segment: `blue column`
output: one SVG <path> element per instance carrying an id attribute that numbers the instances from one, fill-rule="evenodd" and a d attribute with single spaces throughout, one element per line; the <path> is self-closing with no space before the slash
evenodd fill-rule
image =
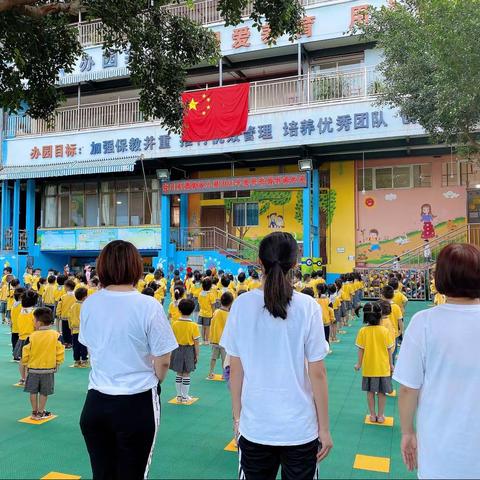
<path id="1" fill-rule="evenodd" d="M 320 255 L 320 187 L 319 170 L 314 168 L 313 173 L 312 197 L 313 205 L 312 219 L 313 231 L 313 241 L 312 256 L 318 258 Z"/>
<path id="2" fill-rule="evenodd" d="M 20 180 L 16 179 L 14 182 L 13 208 L 13 224 L 12 228 L 13 246 L 13 252 L 18 253 L 19 247 L 19 234 L 20 206 Z"/>
<path id="3" fill-rule="evenodd" d="M 181 194 L 180 197 L 180 233 L 179 238 L 181 246 L 185 243 L 184 241 L 186 237 L 186 230 L 188 226 L 188 194 Z"/>
<path id="4" fill-rule="evenodd" d="M 26 196 L 26 222 L 27 244 L 27 249 L 31 255 L 32 249 L 35 243 L 35 199 L 36 201 L 35 192 L 35 179 L 27 179 Z"/>
<path id="5" fill-rule="evenodd" d="M 163 195 L 162 193 L 161 198 L 161 249 L 160 254 L 163 260 L 164 260 L 168 263 L 169 254 L 170 236 L 170 199 L 169 195 Z"/>
<path id="6" fill-rule="evenodd" d="M 310 239 L 311 235 L 311 193 L 310 189 L 311 185 L 311 171 L 306 172 L 307 176 L 307 187 L 303 189 L 303 257 L 311 257 L 311 243 Z"/>
<path id="7" fill-rule="evenodd" d="M 5 233 L 7 229 L 10 225 L 10 215 L 11 217 L 10 210 L 11 205 L 10 198 L 10 193 L 8 187 L 8 181 L 4 180 L 2 183 L 2 193 L 1 216 L 1 228 L 0 230 L 1 250 L 5 250 Z"/>

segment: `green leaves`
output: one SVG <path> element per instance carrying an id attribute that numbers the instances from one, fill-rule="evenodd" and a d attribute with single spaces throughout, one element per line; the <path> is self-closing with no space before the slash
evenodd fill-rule
<path id="1" fill-rule="evenodd" d="M 416 122 L 420 123 L 436 142 L 456 145 L 469 144 L 469 153 L 479 149 L 474 132 L 480 120 L 480 51 L 476 42 L 480 31 L 480 0 L 410 0 L 399 3 L 393 8 L 370 9 L 370 21 L 363 28 L 363 38 L 368 41 L 375 41 L 384 53 L 384 59 L 379 68 L 384 78 L 379 104 L 398 107 L 403 115 Z"/>
<path id="2" fill-rule="evenodd" d="M 174 132 L 181 132 L 183 109 L 180 98 L 185 86 L 188 69 L 194 65 L 217 64 L 219 59 L 218 44 L 213 32 L 185 17 L 172 15 L 163 7 L 172 0 L 84 0 L 80 3 L 91 19 L 101 19 L 104 26 L 104 48 L 118 52 L 129 48 L 131 79 L 134 86 L 140 89 L 140 107 L 146 118 L 159 118 L 164 126 Z M 63 94 L 55 86 L 60 70 L 71 72 L 82 49 L 77 40 L 77 31 L 69 26 L 70 17 L 63 13 L 53 13 L 34 18 L 26 15 L 22 9 L 11 9 L 0 14 L 0 107 L 10 112 L 20 112 L 28 106 L 28 112 L 32 117 L 48 119 L 61 102 Z M 301 31 L 300 21 L 303 15 L 303 10 L 296 0 L 254 0 L 251 17 L 260 29 L 264 21 L 270 25 L 272 39 L 287 33 L 292 38 Z M 248 4 L 248 0 L 219 0 L 218 7 L 228 24 L 240 24 Z M 36 7 L 48 6 L 54 8 L 56 1 L 38 0 Z M 187 0 L 187 7 L 193 8 L 194 0 Z"/>

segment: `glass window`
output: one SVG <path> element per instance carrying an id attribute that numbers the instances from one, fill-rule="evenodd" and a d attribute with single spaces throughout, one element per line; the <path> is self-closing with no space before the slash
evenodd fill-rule
<path id="1" fill-rule="evenodd" d="M 70 201 L 69 196 L 61 196 L 60 198 L 58 216 L 58 226 L 61 227 L 68 227 L 70 226 L 70 222 L 69 211 Z"/>
<path id="2" fill-rule="evenodd" d="M 392 189 L 392 168 L 375 168 L 375 185 L 377 189 L 387 188 Z"/>
<path id="3" fill-rule="evenodd" d="M 222 197 L 222 193 L 220 192 L 206 192 L 202 194 L 203 201 L 204 200 L 214 200 L 221 199 Z"/>
<path id="4" fill-rule="evenodd" d="M 143 179 L 139 180 L 131 180 L 130 183 L 130 191 L 144 191 L 145 189 L 145 184 L 143 180 Z"/>
<path id="5" fill-rule="evenodd" d="M 427 164 L 414 165 L 412 166 L 413 174 L 413 185 L 415 188 L 426 187 L 432 187 L 431 180 L 431 163 L 425 163 Z"/>
<path id="6" fill-rule="evenodd" d="M 68 184 L 61 184 L 59 188 L 59 193 L 69 193 L 70 191 L 70 185 Z"/>
<path id="7" fill-rule="evenodd" d="M 111 182 L 101 182 L 101 217 L 100 226 L 107 226 L 114 225 L 114 214 L 115 210 L 114 195 L 112 188 Z"/>
<path id="8" fill-rule="evenodd" d="M 240 198 L 249 198 L 251 196 L 251 192 L 249 191 L 238 191 L 237 193 L 237 197 Z"/>
<path id="9" fill-rule="evenodd" d="M 144 224 L 144 216 L 143 212 L 144 208 L 144 196 L 143 192 L 131 192 L 130 195 L 130 225 L 135 226 Z"/>
<path id="10" fill-rule="evenodd" d="M 83 193 L 84 189 L 84 184 L 82 183 L 75 183 L 71 184 L 71 191 L 77 193 Z"/>
<path id="11" fill-rule="evenodd" d="M 367 168 L 363 169 L 359 169 L 358 172 L 358 176 L 357 181 L 358 191 L 362 191 L 364 190 L 366 191 L 373 190 L 373 169 L 371 168 Z"/>
<path id="12" fill-rule="evenodd" d="M 85 200 L 85 214 L 86 222 L 84 226 L 93 227 L 98 225 L 98 195 L 86 195 Z"/>
<path id="13" fill-rule="evenodd" d="M 258 226 L 259 218 L 258 203 L 247 203 L 243 204 L 233 204 L 233 224 L 235 227 L 254 226 Z"/>
<path id="14" fill-rule="evenodd" d="M 473 166 L 472 164 L 465 161 L 461 161 L 463 162 L 460 162 L 460 185 L 465 186 L 470 186 L 469 183 L 470 178 L 473 174 Z"/>
<path id="15" fill-rule="evenodd" d="M 226 191 L 228 192 L 223 192 L 223 198 L 237 198 L 237 192 L 235 191 Z"/>
<path id="16" fill-rule="evenodd" d="M 116 220 L 115 225 L 120 226 L 128 226 L 129 222 L 128 203 L 128 193 L 118 193 L 117 191 L 116 196 Z"/>
<path id="17" fill-rule="evenodd" d="M 411 187 L 411 183 L 410 179 L 411 169 L 409 165 L 407 166 L 401 166 L 393 168 L 393 188 L 407 188 Z"/>
<path id="18" fill-rule="evenodd" d="M 97 194 L 97 184 L 96 182 L 94 183 L 86 183 L 85 186 L 85 193 L 88 194 Z"/>
<path id="19" fill-rule="evenodd" d="M 455 160 L 455 162 L 446 162 L 442 164 L 442 187 L 449 186 L 458 186 L 458 164 Z"/>
<path id="20" fill-rule="evenodd" d="M 74 227 L 84 227 L 84 198 L 83 194 L 73 194 L 72 192 L 70 203 L 70 225 Z"/>
<path id="21" fill-rule="evenodd" d="M 116 183 L 115 187 L 116 191 L 128 191 L 129 184 L 128 180 L 117 180 Z"/>

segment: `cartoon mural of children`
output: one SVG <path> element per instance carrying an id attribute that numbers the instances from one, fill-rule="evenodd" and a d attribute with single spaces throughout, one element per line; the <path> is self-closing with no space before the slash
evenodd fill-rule
<path id="1" fill-rule="evenodd" d="M 277 218 L 277 228 L 285 228 L 285 226 L 284 217 L 282 215 L 278 215 Z"/>
<path id="2" fill-rule="evenodd" d="M 423 224 L 423 228 L 421 236 L 422 239 L 430 239 L 436 236 L 435 230 L 433 224 L 433 219 L 437 217 L 432 213 L 432 208 L 430 204 L 423 204 L 421 207 L 421 221 Z"/>
<path id="3" fill-rule="evenodd" d="M 369 250 L 370 252 L 377 251 L 381 249 L 379 242 L 379 233 L 377 229 L 371 229 L 369 232 L 369 236 L 370 246 Z"/>

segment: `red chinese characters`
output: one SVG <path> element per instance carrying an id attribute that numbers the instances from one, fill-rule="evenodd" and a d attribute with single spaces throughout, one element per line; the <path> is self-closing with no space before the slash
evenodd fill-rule
<path id="1" fill-rule="evenodd" d="M 364 5 L 356 6 L 351 8 L 351 17 L 350 28 L 351 28 L 356 25 L 360 25 L 363 23 L 368 23 L 369 18 L 368 11 L 369 6 L 370 5 L 366 4 Z"/>
<path id="2" fill-rule="evenodd" d="M 232 35 L 232 48 L 237 49 L 243 47 L 250 47 L 250 27 L 242 27 L 233 30 Z"/>

